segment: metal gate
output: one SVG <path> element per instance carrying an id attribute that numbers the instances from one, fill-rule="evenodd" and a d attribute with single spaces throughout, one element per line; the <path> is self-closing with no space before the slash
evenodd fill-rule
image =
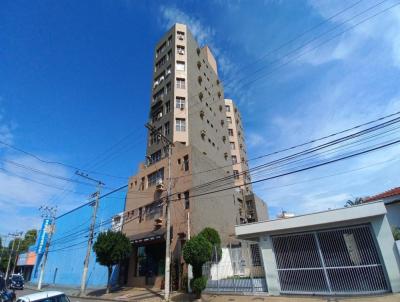
<path id="1" fill-rule="evenodd" d="M 207 283 L 206 292 L 239 292 L 243 294 L 253 294 L 251 293 L 267 292 L 265 276 L 260 249 L 257 242 L 242 241 L 239 245 L 222 248 L 222 256 L 219 260 L 214 257 L 203 266 L 203 276 L 207 277 Z"/>
<path id="2" fill-rule="evenodd" d="M 280 236 L 273 236 L 272 238 L 279 279 L 282 293 L 303 294 L 361 294 L 380 293 L 389 291 L 384 271 L 369 225 L 360 226 Z"/>

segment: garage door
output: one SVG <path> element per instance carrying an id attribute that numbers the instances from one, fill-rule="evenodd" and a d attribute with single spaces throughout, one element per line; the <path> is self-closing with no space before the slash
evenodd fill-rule
<path id="1" fill-rule="evenodd" d="M 368 224 L 354 227 L 335 229 L 272 237 L 280 284 L 282 293 L 305 294 L 366 294 L 387 292 L 389 290 L 385 275 L 371 230 Z"/>

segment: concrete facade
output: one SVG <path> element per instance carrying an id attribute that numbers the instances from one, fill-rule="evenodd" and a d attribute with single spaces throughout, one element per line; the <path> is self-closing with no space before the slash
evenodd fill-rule
<path id="1" fill-rule="evenodd" d="M 371 226 L 385 271 L 386 276 L 392 292 L 400 292 L 400 256 L 391 232 L 391 229 L 386 216 L 387 212 L 383 204 L 378 202 L 351 207 L 304 215 L 291 218 L 274 220 L 244 225 L 235 227 L 235 232 L 238 238 L 246 239 L 250 239 L 258 238 L 263 257 L 263 262 L 266 273 L 269 294 L 274 295 L 279 295 L 281 291 L 280 287 L 276 261 L 272 241 L 272 236 L 336 228 L 353 226 L 363 224 L 368 224 Z"/>
<path id="2" fill-rule="evenodd" d="M 234 179 L 226 109 L 222 84 L 218 77 L 218 65 L 208 46 L 200 47 L 185 24 L 175 24 L 156 45 L 154 56 L 154 74 L 150 101 L 149 128 L 146 155 L 146 162 L 140 165 L 138 171 L 129 181 L 123 231 L 132 241 L 135 250 L 128 264 L 127 284 L 131 286 L 149 286 L 162 287 L 163 275 L 162 263 L 163 254 L 155 250 L 165 248 L 166 218 L 165 203 L 169 181 L 171 181 L 171 236 L 171 245 L 173 266 L 172 273 L 180 276 L 174 279 L 181 280 L 186 267 L 181 254 L 182 247 L 190 235 L 195 235 L 206 227 L 212 227 L 219 232 L 223 245 L 227 245 L 232 239 L 235 224 L 246 222 L 247 212 L 240 213 L 239 209 L 248 203 L 253 211 L 253 217 L 257 217 L 257 210 L 261 210 L 260 217 L 267 217 L 267 207 L 259 198 L 257 208 L 251 190 L 246 191 L 241 188 L 235 188 L 236 180 Z M 171 180 L 168 179 L 168 147 L 158 134 L 163 135 L 174 144 L 171 156 Z M 208 193 L 222 188 L 227 188 L 220 192 Z M 215 184 L 203 185 L 215 179 Z M 239 115 L 236 105 L 233 112 Z M 245 150 L 244 140 L 241 148 Z M 244 162 L 247 165 L 247 155 Z"/>

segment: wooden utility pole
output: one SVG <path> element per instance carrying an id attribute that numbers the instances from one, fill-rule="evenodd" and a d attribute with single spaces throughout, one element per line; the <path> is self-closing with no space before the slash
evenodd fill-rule
<path id="1" fill-rule="evenodd" d="M 92 246 L 94 237 L 94 232 L 95 228 L 97 211 L 99 206 L 100 194 L 101 188 L 104 184 L 104 183 L 98 180 L 92 178 L 88 176 L 89 175 L 78 171 L 77 170 L 76 174 L 87 179 L 97 183 L 97 190 L 91 197 L 95 197 L 95 200 L 94 205 L 89 233 L 88 244 L 85 258 L 84 262 L 84 266 L 82 274 L 80 293 L 80 295 L 84 295 L 86 288 L 86 283 L 89 263 Z"/>
<path id="2" fill-rule="evenodd" d="M 49 250 L 51 243 L 52 237 L 54 233 L 55 229 L 55 224 L 57 209 L 57 207 L 53 207 L 43 206 L 38 209 L 42 211 L 42 217 L 45 219 L 50 219 L 51 223 L 49 227 L 48 228 L 44 230 L 48 234 L 48 238 L 46 244 L 45 250 L 42 263 L 41 268 L 37 289 L 41 291 L 44 274 L 45 267 L 47 260 Z"/>

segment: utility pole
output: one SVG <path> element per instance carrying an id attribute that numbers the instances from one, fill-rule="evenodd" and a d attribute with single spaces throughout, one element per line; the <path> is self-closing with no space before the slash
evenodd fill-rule
<path id="1" fill-rule="evenodd" d="M 164 135 L 153 126 L 149 124 L 144 125 L 150 130 L 150 136 L 155 134 L 161 138 L 164 144 L 168 146 L 168 184 L 166 200 L 166 212 L 167 216 L 166 235 L 166 248 L 165 269 L 164 300 L 169 302 L 170 292 L 170 284 L 171 286 L 170 277 L 171 251 L 170 245 L 171 237 L 171 210 L 170 197 L 172 188 L 171 173 L 171 164 L 172 148 L 174 145 L 172 141 L 171 141 Z"/>
<path id="2" fill-rule="evenodd" d="M 14 263 L 12 271 L 12 274 L 16 273 L 15 272 L 15 268 L 17 264 L 17 262 L 19 255 L 19 251 L 21 240 L 21 238 L 19 238 L 17 248 L 15 252 L 15 256 Z"/>
<path id="3" fill-rule="evenodd" d="M 12 234 L 8 234 L 9 236 L 14 237 L 11 250 L 9 256 L 6 272 L 5 276 L 5 280 L 7 283 L 9 272 L 11 261 L 12 255 L 14 250 L 15 240 L 18 236 L 18 233 L 16 232 Z"/>
<path id="4" fill-rule="evenodd" d="M 190 293 L 192 292 L 190 284 L 190 282 L 193 276 L 192 266 L 189 263 L 188 266 L 188 275 L 187 279 L 188 285 L 187 283 L 188 292 Z M 190 224 L 190 213 L 188 210 L 187 217 L 187 240 L 189 240 L 191 239 Z"/>
<path id="5" fill-rule="evenodd" d="M 50 225 L 46 227 L 45 232 L 48 233 L 48 238 L 46 242 L 46 245 L 42 263 L 41 268 L 37 289 L 41 291 L 44 274 L 45 267 L 47 260 L 49 250 L 51 243 L 52 237 L 55 231 L 55 225 L 57 210 L 57 206 L 55 207 L 42 206 L 38 209 L 42 212 L 42 218 L 46 219 L 50 219 L 51 223 Z"/>
<path id="6" fill-rule="evenodd" d="M 1 260 L 3 259 L 4 252 L 5 250 L 5 246 L 3 246 L 3 240 L 2 242 L 2 251 L 0 257 L 0 262 L 1 264 Z M 4 245 L 7 240 L 9 236 L 10 235 L 5 236 L 1 236 L 5 238 Z"/>
<path id="7" fill-rule="evenodd" d="M 93 242 L 97 211 L 99 206 L 99 200 L 101 188 L 104 184 L 104 183 L 99 180 L 94 179 L 90 177 L 88 176 L 90 175 L 77 171 L 76 170 L 76 174 L 80 176 L 96 183 L 97 185 L 97 189 L 95 193 L 90 196 L 93 198 L 95 198 L 92 216 L 92 219 L 89 232 L 88 244 L 85 258 L 84 262 L 84 266 L 82 276 L 81 284 L 80 295 L 84 295 L 86 287 L 86 282 L 87 276 L 90 257 Z"/>

